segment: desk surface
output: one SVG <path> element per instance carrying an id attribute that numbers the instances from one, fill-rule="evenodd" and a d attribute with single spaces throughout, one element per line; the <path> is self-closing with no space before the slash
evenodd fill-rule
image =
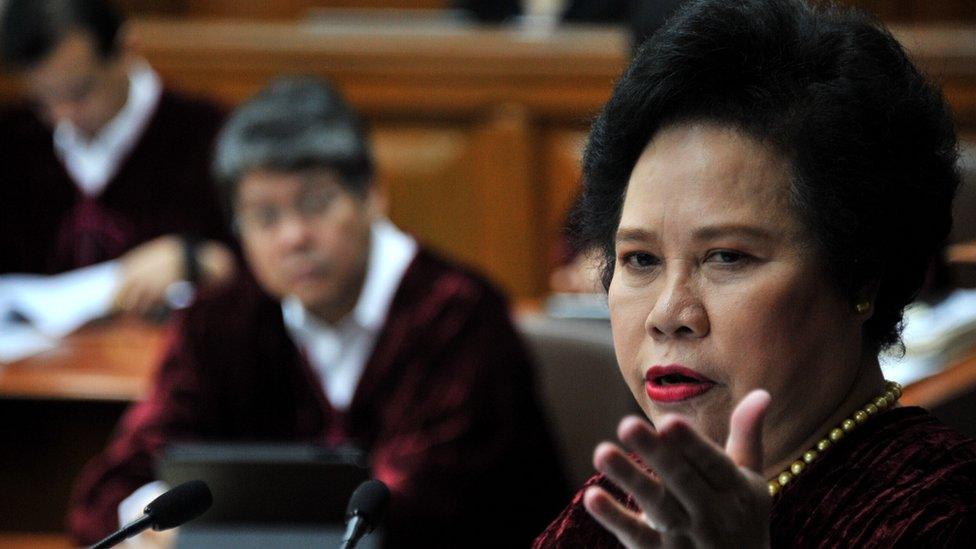
<path id="1" fill-rule="evenodd" d="M 132 319 L 121 319 L 88 326 L 64 339 L 57 348 L 7 365 L 0 365 L 0 398 L 58 399 L 63 400 L 103 400 L 130 401 L 138 399 L 148 387 L 150 374 L 163 348 L 165 337 L 163 328 Z"/>
<path id="2" fill-rule="evenodd" d="M 0 533 L 0 547 L 7 549 L 66 549 L 75 547 L 69 540 L 67 536 L 60 534 L 18 533 Z"/>

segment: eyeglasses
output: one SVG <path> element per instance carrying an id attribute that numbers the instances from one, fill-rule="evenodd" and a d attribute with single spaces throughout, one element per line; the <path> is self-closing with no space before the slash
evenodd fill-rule
<path id="1" fill-rule="evenodd" d="M 235 225 L 239 231 L 260 232 L 271 232 L 278 228 L 291 210 L 305 222 L 319 221 L 327 218 L 334 208 L 342 191 L 335 187 L 318 187 L 304 191 L 297 196 L 291 207 L 282 207 L 274 204 L 254 205 L 247 205 L 235 215 Z"/>

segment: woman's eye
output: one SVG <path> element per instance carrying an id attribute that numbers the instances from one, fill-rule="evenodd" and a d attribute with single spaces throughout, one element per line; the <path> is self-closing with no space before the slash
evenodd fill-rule
<path id="1" fill-rule="evenodd" d="M 641 252 L 636 252 L 627 254 L 623 257 L 623 261 L 627 266 L 638 269 L 646 269 L 655 266 L 658 262 L 658 258 L 650 254 Z"/>
<path id="2" fill-rule="evenodd" d="M 737 264 L 742 263 L 748 259 L 747 254 L 731 250 L 718 250 L 708 253 L 706 261 L 724 264 Z"/>

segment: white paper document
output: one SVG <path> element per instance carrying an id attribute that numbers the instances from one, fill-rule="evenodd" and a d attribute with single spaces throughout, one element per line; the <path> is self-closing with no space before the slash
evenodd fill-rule
<path id="1" fill-rule="evenodd" d="M 5 323 L 0 325 L 0 364 L 11 363 L 48 350 L 55 348 L 57 344 L 55 340 L 40 333 L 33 327 L 27 324 L 19 324 Z"/>
<path id="2" fill-rule="evenodd" d="M 90 321 L 108 314 L 112 309 L 112 303 L 120 281 L 120 267 L 116 260 L 52 276 L 15 274 L 0 276 L 0 330 L 10 331 L 10 325 L 28 323 L 41 334 L 51 338 L 60 338 L 72 332 Z"/>
<path id="3" fill-rule="evenodd" d="M 906 385 L 938 372 L 976 347 L 976 289 L 958 289 L 938 304 L 933 306 L 917 303 L 909 306 L 905 313 L 902 337 L 904 344 L 904 356 L 896 352 L 881 355 L 881 365 L 886 378 Z"/>

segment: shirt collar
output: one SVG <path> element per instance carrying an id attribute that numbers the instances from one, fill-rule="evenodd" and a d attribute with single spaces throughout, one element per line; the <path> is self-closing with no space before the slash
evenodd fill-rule
<path id="1" fill-rule="evenodd" d="M 132 66 L 128 74 L 129 88 L 126 102 L 120 110 L 92 139 L 86 139 L 73 123 L 66 121 L 58 122 L 54 131 L 54 143 L 59 152 L 70 150 L 82 150 L 98 148 L 113 151 L 121 149 L 127 149 L 126 145 L 135 141 L 154 112 L 162 94 L 162 84 L 159 76 L 146 62 L 138 62 Z"/>
<path id="2" fill-rule="evenodd" d="M 401 231 L 385 218 L 374 222 L 370 229 L 370 240 L 365 279 L 356 304 L 350 314 L 336 325 L 329 325 L 307 310 L 296 296 L 287 296 L 282 301 L 283 322 L 292 334 L 304 340 L 311 334 L 333 334 L 350 323 L 373 334 L 378 333 L 384 324 L 393 299 L 405 273 L 417 253 L 417 243 L 413 238 Z"/>

